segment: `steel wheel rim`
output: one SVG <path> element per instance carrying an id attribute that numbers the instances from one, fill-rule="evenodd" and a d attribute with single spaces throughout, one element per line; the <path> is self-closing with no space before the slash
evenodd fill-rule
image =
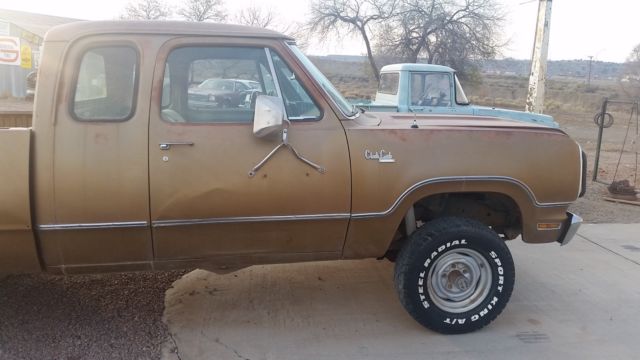
<path id="1" fill-rule="evenodd" d="M 485 300 L 490 290 L 493 276 L 490 265 L 486 258 L 476 251 L 471 249 L 453 249 L 446 252 L 435 261 L 428 274 L 427 288 L 430 298 L 438 308 L 451 313 L 463 313 L 476 307 Z"/>

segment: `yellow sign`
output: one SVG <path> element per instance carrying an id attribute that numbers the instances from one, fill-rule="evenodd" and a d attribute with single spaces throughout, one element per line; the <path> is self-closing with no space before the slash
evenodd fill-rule
<path id="1" fill-rule="evenodd" d="M 25 44 L 23 45 L 22 45 L 20 50 L 21 62 L 21 67 L 27 69 L 31 69 L 32 67 L 32 51 L 30 46 Z"/>

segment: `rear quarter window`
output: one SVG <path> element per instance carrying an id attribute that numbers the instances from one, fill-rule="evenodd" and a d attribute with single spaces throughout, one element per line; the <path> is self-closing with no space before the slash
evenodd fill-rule
<path id="1" fill-rule="evenodd" d="M 138 72 L 138 54 L 136 50 L 127 46 L 110 46 L 106 47 L 97 47 L 84 52 L 77 73 L 77 77 L 71 107 L 71 113 L 76 120 L 83 121 L 123 121 L 131 118 L 135 109 L 135 100 Z"/>
<path id="2" fill-rule="evenodd" d="M 382 73 L 380 76 L 380 82 L 378 92 L 386 94 L 396 95 L 398 90 L 399 77 L 399 73 Z"/>

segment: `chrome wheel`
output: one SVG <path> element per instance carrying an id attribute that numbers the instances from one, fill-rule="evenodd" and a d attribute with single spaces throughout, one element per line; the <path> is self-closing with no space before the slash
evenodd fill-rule
<path id="1" fill-rule="evenodd" d="M 487 260 L 475 250 L 463 248 L 447 251 L 435 261 L 428 274 L 427 289 L 430 297 L 436 306 L 445 311 L 453 313 L 463 313 L 476 307 L 486 298 L 491 288 L 492 280 L 492 272 Z"/>

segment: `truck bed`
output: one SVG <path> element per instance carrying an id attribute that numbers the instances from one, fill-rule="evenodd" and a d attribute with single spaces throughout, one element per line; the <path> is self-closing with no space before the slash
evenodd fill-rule
<path id="1" fill-rule="evenodd" d="M 32 227 L 30 205 L 30 162 L 31 128 L 0 128 L 0 250 L 0 273 L 7 273 L 32 272 L 41 271 Z"/>

